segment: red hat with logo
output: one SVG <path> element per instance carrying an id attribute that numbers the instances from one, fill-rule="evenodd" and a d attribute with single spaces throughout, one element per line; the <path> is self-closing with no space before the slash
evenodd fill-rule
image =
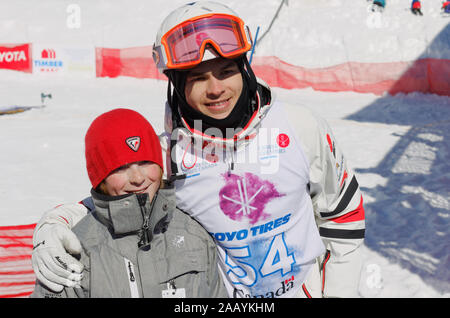
<path id="1" fill-rule="evenodd" d="M 85 137 L 85 151 L 86 163 L 88 175 L 94 189 L 114 170 L 124 165 L 141 161 L 150 161 L 156 163 L 163 169 L 162 151 L 158 137 L 150 123 L 138 112 L 128 109 L 118 108 L 105 113 L 99 116 L 93 121 L 88 130 Z"/>

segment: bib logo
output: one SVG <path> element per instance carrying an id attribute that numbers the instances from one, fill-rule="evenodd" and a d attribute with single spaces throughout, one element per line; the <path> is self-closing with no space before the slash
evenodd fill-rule
<path id="1" fill-rule="evenodd" d="M 290 142 L 289 136 L 283 133 L 282 133 L 278 135 L 276 140 L 279 147 L 284 148 L 288 147 Z"/>
<path id="2" fill-rule="evenodd" d="M 243 290 L 235 288 L 233 292 L 233 297 L 237 299 L 238 296 L 248 298 L 272 298 L 281 297 L 292 289 L 294 288 L 295 281 L 294 280 L 294 275 L 289 278 L 284 280 L 285 281 L 280 282 L 281 285 L 277 290 L 273 291 L 268 291 L 264 294 L 254 294 L 252 295 L 244 292 Z"/>
<path id="3" fill-rule="evenodd" d="M 247 219 L 252 224 L 265 219 L 269 216 L 264 210 L 267 204 L 274 199 L 284 196 L 277 191 L 273 183 L 261 179 L 257 176 L 250 173 L 245 173 L 243 177 L 238 175 L 225 173 L 224 176 L 226 183 L 219 193 L 220 207 L 224 214 L 234 220 L 239 221 Z"/>

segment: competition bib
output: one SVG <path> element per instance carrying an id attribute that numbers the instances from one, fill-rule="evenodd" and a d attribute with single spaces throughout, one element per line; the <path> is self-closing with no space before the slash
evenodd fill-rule
<path id="1" fill-rule="evenodd" d="M 312 205 L 307 186 L 309 179 L 309 166 L 306 157 L 291 128 L 287 125 L 281 105 L 274 104 L 265 118 L 255 137 L 245 146 L 232 151 L 218 147 L 204 151 L 209 146 L 195 147 L 190 142 L 177 144 L 175 151 L 178 161 L 178 169 L 186 174 L 186 178 L 175 182 L 178 207 L 200 222 L 215 239 L 218 247 L 220 266 L 229 295 L 235 297 L 291 297 L 298 293 L 315 258 L 325 251 L 315 223 Z"/>

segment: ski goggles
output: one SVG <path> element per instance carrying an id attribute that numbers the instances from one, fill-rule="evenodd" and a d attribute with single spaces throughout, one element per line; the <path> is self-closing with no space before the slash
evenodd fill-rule
<path id="1" fill-rule="evenodd" d="M 179 24 L 167 32 L 161 39 L 161 45 L 164 47 L 166 60 L 166 67 L 170 69 L 177 69 L 190 68 L 195 66 L 202 62 L 206 46 L 211 45 L 223 58 L 234 58 L 239 56 L 250 50 L 252 46 L 252 42 L 249 30 L 241 19 L 235 16 L 226 14 L 208 14 L 187 20 Z"/>

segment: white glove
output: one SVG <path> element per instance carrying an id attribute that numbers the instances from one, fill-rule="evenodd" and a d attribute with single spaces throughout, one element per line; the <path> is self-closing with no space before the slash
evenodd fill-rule
<path id="1" fill-rule="evenodd" d="M 70 230 L 80 219 L 86 215 L 87 210 L 82 204 L 65 204 L 46 212 L 38 223 L 34 232 L 33 239 L 32 266 L 38 280 L 48 288 L 56 292 L 62 291 L 64 287 L 73 287 L 79 284 L 81 280 L 84 267 L 78 260 L 70 255 L 79 255 L 83 249 L 76 235 Z"/>

